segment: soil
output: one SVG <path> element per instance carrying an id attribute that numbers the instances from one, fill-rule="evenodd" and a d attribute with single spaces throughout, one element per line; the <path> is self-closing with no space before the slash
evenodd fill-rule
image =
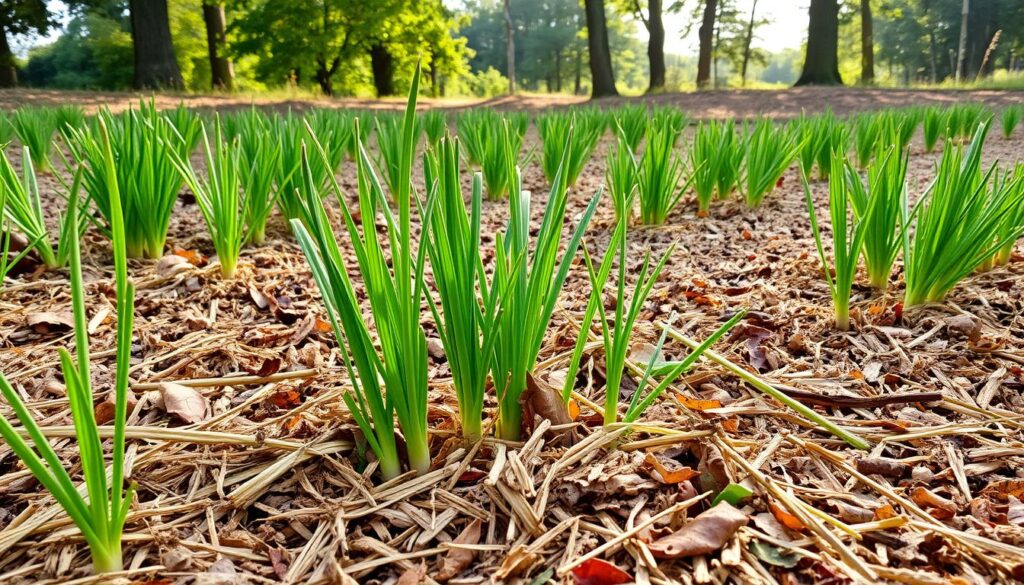
<path id="1" fill-rule="evenodd" d="M 341 399 L 347 384 L 336 345 L 304 258 L 279 217 L 272 218 L 266 244 L 244 249 L 236 280 L 222 281 L 198 208 L 183 197 L 174 214 L 167 248 L 181 257 L 129 263 L 137 291 L 131 378 L 137 400 L 129 415 L 130 477 L 139 487 L 125 533 L 126 578 L 147 583 L 436 583 L 447 561 L 459 570 L 452 583 L 564 583 L 588 570 L 608 578 L 584 583 L 617 583 L 609 566 L 586 558 L 591 551 L 639 583 L 1009 583 L 1024 580 L 1024 434 L 1022 430 L 1024 369 L 1024 258 L 1019 245 L 1010 264 L 967 278 L 943 303 L 904 310 L 898 266 L 886 294 L 855 285 L 852 332 L 833 329 L 830 297 L 813 243 L 802 189 L 794 167 L 759 209 L 749 210 L 739 197 L 714 203 L 709 217 L 700 218 L 689 196 L 662 227 L 631 226 L 629 240 L 632 273 L 648 251 L 657 256 L 675 246 L 634 334 L 634 352 L 656 342 L 663 322 L 694 339 L 704 339 L 739 309 L 750 313 L 714 350 L 778 388 L 813 393 L 815 411 L 875 445 L 869 452 L 855 450 L 706 359 L 650 409 L 640 430 L 604 430 L 586 402 L 604 400 L 601 350 L 589 346 L 577 387 L 581 409 L 576 446 L 552 446 L 539 429 L 522 445 L 494 441 L 466 447 L 458 438 L 456 404 L 443 354 L 432 350 L 430 418 L 434 472 L 378 485 L 354 451 L 356 431 Z M 34 271 L 9 280 L 0 295 L 0 369 L 23 396 L 71 469 L 77 458 L 56 355 L 73 337 L 52 315 L 49 326 L 29 327 L 28 318 L 71 311 L 67 271 Z M 88 576 L 89 554 L 74 526 L 6 448 L 0 447 L 0 583 L 100 582 Z M 837 112 L 886 105 L 980 99 L 992 104 L 1022 101 L 1020 93 L 801 90 L 792 92 L 727 92 L 654 98 L 684 105 L 695 117 L 745 115 L 761 109 L 783 118 L 821 105 L 827 95 Z M 109 243 L 91 231 L 84 247 L 94 384 L 99 394 L 110 388 L 113 371 L 114 316 Z M 554 384 L 563 377 L 590 288 L 583 265 L 577 261 L 559 299 L 536 375 Z M 666 560 L 661 539 L 702 513 L 698 537 L 712 543 L 698 556 Z M 168 412 L 161 383 L 188 384 L 201 394 L 206 410 L 190 425 Z M 575 222 L 602 184 L 605 142 L 570 193 L 569 217 Z M 706 493 L 739 482 L 754 494 L 738 503 L 742 527 L 715 516 Z M 924 191 L 940 152 L 924 154 L 919 136 L 911 146 L 909 185 L 913 197 Z M 1010 164 L 1023 158 L 1024 129 L 1008 141 L 992 133 L 985 149 L 986 163 Z M 614 222 L 610 201 L 602 201 L 585 240 L 591 254 L 602 255 Z M 538 223 L 549 186 L 535 162 L 523 170 Z M 506 202 L 485 202 L 485 248 L 507 219 Z M 346 161 L 340 175 L 350 204 L 354 193 L 352 161 Z M 811 185 L 820 218 L 827 204 L 827 183 Z M 688 351 L 672 340 L 665 346 L 673 357 Z M 439 345 L 433 325 L 424 317 L 432 348 Z M 920 402 L 922 392 L 939 392 L 941 400 Z M 84 94 L 83 100 L 110 101 L 111 95 Z M 43 180 L 52 202 L 55 181 Z"/>

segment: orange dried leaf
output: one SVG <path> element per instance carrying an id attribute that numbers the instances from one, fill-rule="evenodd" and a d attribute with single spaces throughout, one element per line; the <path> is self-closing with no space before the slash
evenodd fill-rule
<path id="1" fill-rule="evenodd" d="M 669 484 L 678 484 L 693 478 L 700 474 L 698 472 L 689 467 L 679 465 L 673 461 L 668 466 L 660 460 L 658 456 L 653 453 L 648 453 L 645 457 L 645 463 L 653 467 L 660 477 L 663 482 Z M 668 469 L 670 465 L 673 469 Z"/>
<path id="2" fill-rule="evenodd" d="M 891 504 L 884 504 L 884 505 L 876 509 L 874 513 L 874 518 L 877 520 L 885 520 L 899 516 Z"/>
<path id="3" fill-rule="evenodd" d="M 687 409 L 701 412 L 715 408 L 720 408 L 722 405 L 719 400 L 707 399 L 699 399 L 689 398 L 679 394 L 676 394 L 676 398 L 679 403 Z"/>
<path id="4" fill-rule="evenodd" d="M 611 563 L 595 558 L 587 560 L 571 571 L 577 585 L 619 585 L 633 582 L 633 576 Z"/>
<path id="5" fill-rule="evenodd" d="M 806 526 L 799 518 L 785 510 L 775 502 L 769 502 L 769 509 L 777 521 L 788 529 L 797 532 L 802 532 L 806 530 Z"/>
<path id="6" fill-rule="evenodd" d="M 570 400 L 567 406 L 570 419 L 574 421 L 578 420 L 581 411 L 579 405 L 575 399 L 570 399 Z"/>
<path id="7" fill-rule="evenodd" d="M 993 497 L 1002 501 L 1006 501 L 1011 496 L 1019 499 L 1024 497 L 1024 479 L 1012 479 L 1008 480 L 1002 480 L 991 482 L 982 490 L 981 495 Z"/>

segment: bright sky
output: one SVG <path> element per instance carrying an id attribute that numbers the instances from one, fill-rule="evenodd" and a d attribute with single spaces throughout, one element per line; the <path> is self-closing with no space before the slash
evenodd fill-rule
<path id="1" fill-rule="evenodd" d="M 769 22 L 755 30 L 755 35 L 752 46 L 772 52 L 788 49 L 800 48 L 806 37 L 808 21 L 808 0 L 757 0 L 756 19 L 767 18 Z M 677 54 L 696 54 L 698 48 L 697 25 L 693 26 L 690 35 L 686 37 L 681 36 L 690 16 L 690 11 L 698 0 L 686 0 L 686 7 L 682 13 L 665 15 L 664 21 L 666 30 L 666 52 Z M 748 19 L 753 0 L 737 0 L 737 7 L 740 13 L 746 15 L 743 19 Z M 647 33 L 641 22 L 638 34 L 639 38 L 646 39 Z M 641 6 L 647 4 L 641 1 Z"/>

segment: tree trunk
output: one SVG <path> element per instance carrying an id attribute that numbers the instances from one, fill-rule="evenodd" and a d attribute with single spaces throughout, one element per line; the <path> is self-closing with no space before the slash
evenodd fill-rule
<path id="1" fill-rule="evenodd" d="M 861 84 L 874 84 L 874 60 L 873 37 L 873 24 L 870 0 L 861 0 L 860 10 L 861 14 Z"/>
<path id="2" fill-rule="evenodd" d="M 652 93 L 663 90 L 666 82 L 666 69 L 664 48 L 665 38 L 665 30 L 662 15 L 662 0 L 648 0 L 648 15 L 647 26 L 649 33 L 648 52 L 650 76 L 649 86 L 647 92 Z"/>
<path id="3" fill-rule="evenodd" d="M 211 70 L 211 87 L 216 90 L 222 90 L 231 91 L 233 82 L 233 68 L 231 60 L 222 53 L 226 43 L 226 23 L 224 6 L 209 1 L 203 3 L 203 14 L 206 27 L 208 48 Z"/>
<path id="4" fill-rule="evenodd" d="M 378 97 L 391 96 L 395 94 L 393 75 L 393 57 L 383 44 L 377 43 L 370 48 L 371 63 L 371 67 L 375 89 Z"/>
<path id="5" fill-rule="evenodd" d="M 838 0 L 811 0 L 809 11 L 808 39 L 805 60 L 802 73 L 795 85 L 841 85 L 842 81 L 838 68 L 838 15 L 839 7 Z"/>
<path id="6" fill-rule="evenodd" d="M 129 4 L 134 56 L 134 84 L 137 89 L 183 89 L 184 85 L 176 59 L 170 29 L 168 13 L 167 0 L 129 0 Z"/>
<path id="7" fill-rule="evenodd" d="M 562 70 L 561 72 L 562 57 L 561 48 L 555 52 L 554 61 L 555 68 L 554 71 L 554 79 L 555 85 L 553 90 L 557 93 L 561 93 L 562 89 Z"/>
<path id="8" fill-rule="evenodd" d="M 713 75 L 713 87 L 717 89 L 720 85 L 719 76 L 719 69 L 718 50 L 720 43 L 721 26 L 720 25 L 716 27 L 712 51 Z M 719 11 L 715 21 L 721 24 L 725 2 L 719 2 Z"/>
<path id="9" fill-rule="evenodd" d="M 969 0 L 963 0 L 961 14 L 961 24 L 958 50 L 956 58 L 955 77 L 956 83 L 960 83 L 963 72 L 963 67 L 966 56 L 966 51 L 968 35 Z"/>
<path id="10" fill-rule="evenodd" d="M 514 29 L 510 6 L 511 0 L 504 0 L 504 17 L 506 29 L 506 50 L 507 68 L 508 90 L 509 95 L 515 94 L 516 90 L 515 61 L 515 50 Z"/>
<path id="11" fill-rule="evenodd" d="M 698 67 L 696 82 L 698 90 L 707 88 L 710 82 L 713 42 L 718 0 L 706 0 L 701 25 L 698 30 L 699 44 Z"/>
<path id="12" fill-rule="evenodd" d="M 0 25 L 0 88 L 8 88 L 17 86 L 17 72 L 15 64 L 15 59 L 8 42 L 6 30 Z"/>
<path id="13" fill-rule="evenodd" d="M 578 49 L 576 51 L 574 83 L 574 95 L 582 95 L 582 50 Z"/>
<path id="14" fill-rule="evenodd" d="M 585 7 L 588 36 L 589 57 L 592 82 L 592 97 L 594 98 L 618 95 L 615 86 L 603 0 L 585 0 Z"/>
<path id="15" fill-rule="evenodd" d="M 741 70 L 741 85 L 745 87 L 751 49 L 753 30 L 754 29 L 757 0 L 753 0 L 748 25 L 744 42 L 744 46 Z"/>

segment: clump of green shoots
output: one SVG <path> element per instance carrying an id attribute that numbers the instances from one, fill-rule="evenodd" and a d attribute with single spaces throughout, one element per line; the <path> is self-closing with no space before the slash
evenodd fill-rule
<path id="1" fill-rule="evenodd" d="M 944 131 L 944 126 L 947 119 L 945 112 L 940 108 L 936 106 L 925 108 L 923 115 L 922 122 L 922 128 L 924 141 L 925 151 L 929 153 L 934 151 L 940 137 Z"/>
<path id="2" fill-rule="evenodd" d="M 940 302 L 959 282 L 985 263 L 996 249 L 1019 237 L 1024 227 L 1018 227 L 1000 235 L 1001 226 L 1013 209 L 1015 190 L 1006 188 L 989 190 L 990 179 L 995 171 L 995 167 L 983 174 L 981 168 L 982 147 L 991 122 L 980 123 L 967 150 L 948 141 L 934 179 L 912 213 L 904 204 L 902 215 L 903 225 L 909 225 L 913 215 L 913 230 L 903 229 L 905 297 L 904 305 L 908 307 L 931 302 Z"/>
<path id="3" fill-rule="evenodd" d="M 509 222 L 504 232 L 499 234 L 496 246 L 496 264 L 492 288 L 503 291 L 492 373 L 499 405 L 498 436 L 506 440 L 520 440 L 522 417 L 520 398 L 526 387 L 528 375 L 535 366 L 555 304 L 585 230 L 596 209 L 599 195 L 592 199 L 576 227 L 560 260 L 559 251 L 566 213 L 568 168 L 575 135 L 570 127 L 561 150 L 562 158 L 553 178 L 541 225 L 534 242 L 530 241 L 531 206 L 529 197 L 522 189 L 520 173 L 515 171 L 509 191 Z"/>
<path id="4" fill-rule="evenodd" d="M 854 147 L 858 167 L 864 170 L 868 166 L 880 140 L 886 120 L 881 113 L 861 113 L 852 118 L 854 141 Z"/>
<path id="5" fill-rule="evenodd" d="M 489 286 L 484 272 L 480 248 L 483 187 L 480 173 L 473 176 L 470 210 L 467 214 L 460 181 L 459 142 L 449 136 L 443 138 L 424 155 L 424 174 L 429 193 L 427 199 L 432 203 L 425 243 L 437 288 L 439 304 L 428 294 L 431 309 L 452 375 L 454 388 L 458 402 L 463 436 L 467 443 L 476 443 L 482 436 L 482 413 L 487 379 L 490 369 L 496 334 L 499 291 Z M 515 156 L 507 150 L 504 155 L 515 173 Z"/>
<path id="6" fill-rule="evenodd" d="M 22 146 L 27 148 L 34 166 L 41 172 L 49 172 L 53 169 L 50 160 L 54 135 L 58 127 L 58 122 L 53 109 L 43 107 L 23 106 L 16 109 L 9 120 Z"/>
<path id="7" fill-rule="evenodd" d="M 484 147 L 483 156 L 480 165 L 488 199 L 497 200 L 506 196 L 518 163 L 523 144 L 523 137 L 509 119 L 488 119 L 486 132 L 483 142 Z"/>
<path id="8" fill-rule="evenodd" d="M 606 121 L 604 114 L 596 110 L 576 110 L 568 113 L 562 112 L 542 115 L 537 118 L 537 126 L 542 142 L 542 169 L 548 181 L 553 182 L 560 169 L 564 173 L 567 187 L 574 186 L 604 133 Z M 572 135 L 572 141 L 567 139 Z"/>
<path id="9" fill-rule="evenodd" d="M 0 207 L 0 211 L 10 223 L 22 233 L 30 244 L 28 248 L 35 250 L 43 264 L 50 269 L 66 266 L 70 260 L 71 240 L 79 240 L 88 226 L 88 217 L 82 212 L 76 215 L 77 219 L 73 222 L 69 213 L 58 218 L 59 236 L 57 247 L 52 246 L 34 166 L 28 147 L 22 147 L 22 172 L 20 177 L 4 152 L 0 152 L 0 191 L 6 195 L 4 205 Z M 83 207 L 79 194 L 82 174 L 78 171 L 65 197 L 68 206 Z M 67 186 L 60 177 L 58 181 Z"/>
<path id="10" fill-rule="evenodd" d="M 1024 227 L 1024 163 L 1017 163 L 1012 173 L 1008 172 L 1003 173 L 1000 178 L 1000 184 L 994 187 L 992 191 L 997 192 L 1001 189 L 1009 189 L 1011 194 L 1007 197 L 1009 208 L 997 232 L 997 242 L 1002 242 L 997 248 L 993 260 L 994 265 L 1000 266 L 1008 263 L 1012 255 L 1013 248 Z"/>
<path id="11" fill-rule="evenodd" d="M 828 110 L 825 114 L 812 118 L 801 118 L 797 123 L 797 127 L 800 134 L 801 147 L 798 159 L 803 174 L 810 178 L 813 167 L 817 166 L 819 179 L 824 180 L 828 178 L 831 167 L 831 158 L 833 153 L 846 152 L 845 148 L 848 135 L 848 127 L 836 118 L 832 112 Z"/>
<path id="12" fill-rule="evenodd" d="M 813 200 L 806 175 L 802 175 L 807 205 L 813 234 L 825 277 L 833 300 L 836 328 L 845 331 L 849 329 L 849 308 L 852 286 L 856 273 L 866 231 L 866 222 L 849 216 L 850 186 L 845 172 L 850 166 L 844 155 L 838 152 L 831 155 L 831 168 L 829 172 L 829 201 L 833 246 L 833 260 L 830 264 L 826 255 L 818 223 Z"/>
<path id="13" fill-rule="evenodd" d="M 422 116 L 422 126 L 426 135 L 428 146 L 436 146 L 445 135 L 448 128 L 447 123 L 447 115 L 444 110 L 436 109 L 431 109 Z"/>
<path id="14" fill-rule="evenodd" d="M 744 154 L 743 141 L 736 135 L 734 123 L 730 121 L 723 123 L 711 121 L 699 124 L 695 132 L 693 146 L 690 152 L 691 180 L 697 197 L 700 215 L 706 215 L 715 193 L 720 200 L 726 198 L 737 185 Z"/>
<path id="15" fill-rule="evenodd" d="M 614 112 L 614 123 L 619 130 L 621 136 L 632 153 L 636 154 L 639 150 L 640 145 L 647 133 L 650 115 L 647 108 L 642 105 L 626 105 Z"/>
<path id="16" fill-rule="evenodd" d="M 608 151 L 606 165 L 605 184 L 607 188 L 615 210 L 616 220 L 624 217 L 628 220 L 632 214 L 633 195 L 638 186 L 638 166 L 632 149 L 627 138 L 619 132 L 616 147 Z"/>
<path id="17" fill-rule="evenodd" d="M 348 142 L 345 138 L 358 134 L 360 125 L 358 121 L 353 122 L 356 126 L 349 135 L 342 136 L 333 134 L 325 135 L 321 144 L 325 157 L 313 156 L 307 157 L 312 180 L 308 182 L 301 176 L 302 152 L 310 146 L 306 131 L 300 118 L 293 116 L 289 113 L 286 117 L 278 118 L 275 123 L 273 140 L 281 146 L 280 162 L 276 169 L 274 181 L 277 186 L 277 206 L 284 218 L 289 221 L 302 216 L 302 200 L 308 196 L 308 187 L 313 186 L 319 191 L 327 186 L 345 157 Z M 332 128 L 325 125 L 321 130 Z"/>
<path id="18" fill-rule="evenodd" d="M 247 243 L 260 244 L 264 241 L 267 221 L 277 201 L 278 193 L 275 187 L 275 179 L 281 166 L 282 147 L 280 143 L 267 139 L 271 130 L 268 119 L 254 109 L 234 119 L 238 126 L 234 140 L 241 152 L 239 161 L 243 183 L 244 201 L 244 213 Z M 291 177 L 285 176 L 286 181 Z"/>
<path id="19" fill-rule="evenodd" d="M 661 106 L 653 109 L 651 116 L 651 124 L 656 127 L 669 130 L 674 133 L 676 143 L 687 123 L 687 118 L 685 113 L 681 110 L 672 106 Z"/>
<path id="20" fill-rule="evenodd" d="M 777 128 L 769 119 L 761 119 L 755 123 L 745 142 L 744 189 L 744 198 L 751 209 L 759 207 L 768 193 L 775 189 L 784 172 L 790 167 L 797 155 L 800 145 L 796 144 L 791 133 L 783 128 Z"/>
<path id="21" fill-rule="evenodd" d="M 346 350 L 340 352 L 354 390 L 342 397 L 380 464 L 380 473 L 386 481 L 402 473 L 394 422 L 396 416 L 404 439 L 410 468 L 420 474 L 427 472 L 431 466 L 427 430 L 427 358 L 426 337 L 420 323 L 420 308 L 424 293 L 425 244 L 413 249 L 411 216 L 414 206 L 411 177 L 418 129 L 415 107 L 420 75 L 418 65 L 412 80 L 408 103 L 402 122 L 396 188 L 392 194 L 399 213 L 394 217 L 365 147 L 360 144 L 357 171 L 359 211 L 364 229 L 360 230 L 333 174 L 328 181 L 339 203 L 358 270 L 365 288 L 380 347 L 376 348 L 350 277 L 350 271 L 333 231 L 308 156 L 303 156 L 300 177 L 307 184 L 301 204 L 302 220 L 294 219 L 290 223 L 317 283 L 338 342 Z M 327 154 L 310 133 L 314 156 L 327 166 Z M 386 239 L 379 235 L 372 219 L 382 213 L 386 222 Z M 423 224 L 429 225 L 430 205 L 428 201 Z M 380 239 L 385 239 L 390 250 L 385 251 Z"/>
<path id="22" fill-rule="evenodd" d="M 1024 106 L 1016 105 L 1007 106 L 1003 111 L 1001 117 L 1002 127 L 1002 131 L 1004 139 L 1009 139 L 1015 129 L 1018 125 L 1024 113 Z"/>
<path id="23" fill-rule="evenodd" d="M 195 171 L 190 162 L 171 150 L 172 160 L 195 197 L 206 224 L 220 264 L 222 277 L 226 279 L 234 278 L 241 249 L 246 239 L 245 226 L 245 214 L 249 206 L 244 199 L 243 185 L 245 181 L 241 160 L 242 151 L 223 139 L 218 116 L 214 123 L 215 128 L 212 146 L 204 124 L 201 129 L 206 174 L 201 178 Z"/>
<path id="24" fill-rule="evenodd" d="M 863 254 L 871 287 L 885 291 L 893 265 L 902 245 L 899 229 L 901 210 L 907 195 L 906 177 L 908 157 L 897 144 L 892 143 L 887 147 L 879 147 L 875 162 L 869 170 L 866 188 L 855 170 L 847 166 L 846 177 L 851 205 L 859 222 L 863 224 L 864 236 Z"/>
<path id="25" fill-rule="evenodd" d="M 649 131 L 648 140 L 637 167 L 636 182 L 640 208 L 641 222 L 647 225 L 663 225 L 668 216 L 682 198 L 692 179 L 693 175 L 680 187 L 685 164 L 674 147 L 675 135 L 671 128 L 652 127 Z"/>
<path id="26" fill-rule="evenodd" d="M 0 392 L 7 401 L 21 428 L 15 428 L 8 416 L 0 416 L 0 435 L 15 454 L 65 511 L 81 532 L 90 549 L 94 572 L 98 574 L 120 571 L 123 567 L 121 543 L 123 527 L 133 499 L 134 485 L 125 489 L 125 440 L 133 319 L 133 287 L 127 277 L 126 240 L 113 152 L 101 119 L 101 143 L 104 156 L 97 171 L 108 175 L 106 182 L 112 189 L 108 197 L 113 212 L 111 228 L 114 252 L 117 325 L 116 359 L 117 363 L 113 389 L 114 403 L 112 449 L 109 481 L 102 439 L 94 412 L 94 397 L 90 373 L 89 327 L 84 300 L 85 291 L 78 238 L 72 239 L 70 245 L 71 285 L 76 357 L 72 357 L 63 347 L 58 351 L 79 450 L 81 472 L 84 478 L 85 496 L 80 493 L 21 396 L 0 372 Z M 72 225 L 78 222 L 78 207 L 71 205 L 68 212 Z"/>
<path id="27" fill-rule="evenodd" d="M 418 117 L 411 137 L 406 136 L 404 130 L 404 118 L 394 114 L 376 116 L 376 131 L 379 154 L 377 161 L 377 166 L 384 169 L 384 178 L 390 193 L 395 194 L 402 185 L 398 184 L 412 178 L 402 174 L 402 155 L 410 146 L 414 152 L 420 140 L 421 128 Z M 411 145 L 404 144 L 404 140 L 413 140 Z"/>

